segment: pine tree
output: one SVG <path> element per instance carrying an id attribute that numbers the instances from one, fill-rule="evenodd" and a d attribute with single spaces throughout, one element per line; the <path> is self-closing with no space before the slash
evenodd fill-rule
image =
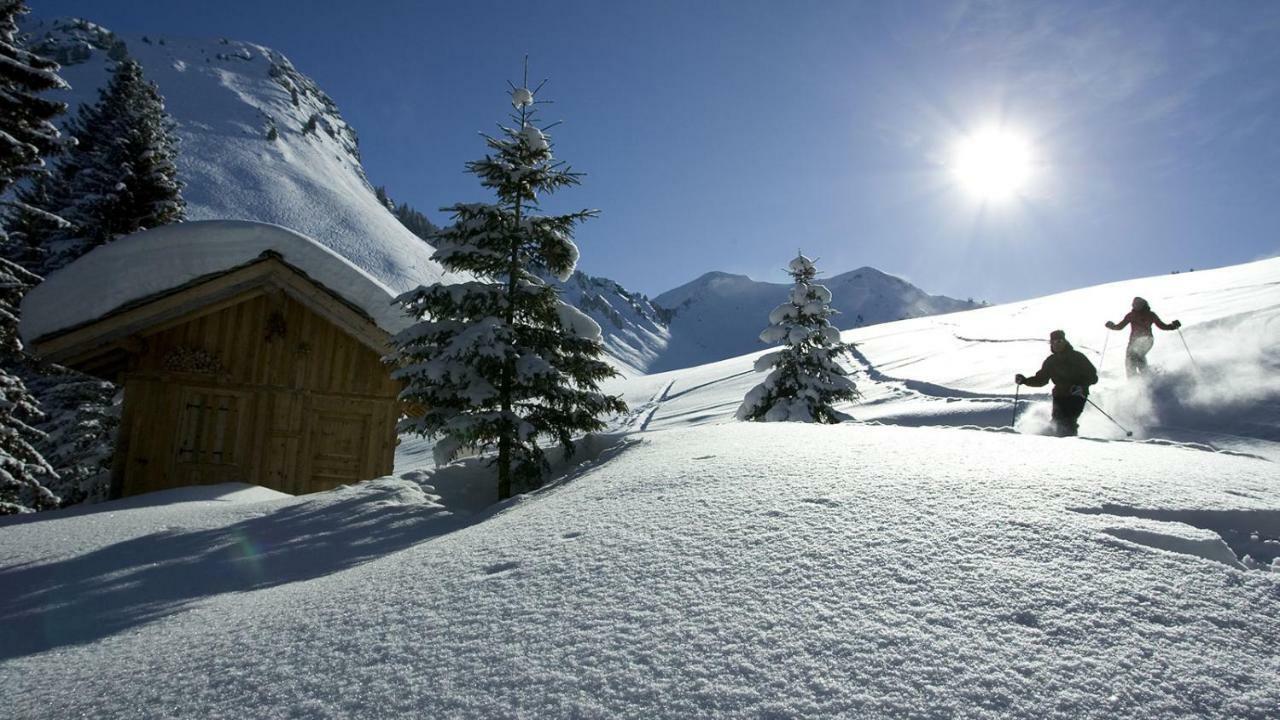
<path id="1" fill-rule="evenodd" d="M 39 178 L 47 172 L 42 157 L 57 151 L 65 142 L 52 120 L 67 109 L 64 103 L 40 97 L 40 93 L 68 87 L 57 73 L 59 66 L 54 62 L 30 52 L 21 46 L 17 24 L 18 17 L 30 12 L 22 0 L 0 0 L 0 198 L 5 197 L 13 184 L 25 178 Z M 6 256 L 22 255 L 22 247 L 13 247 L 14 240 L 8 236 L 7 230 L 13 226 L 12 215 L 21 214 L 30 222 L 43 222 L 58 227 L 62 220 L 27 204 L 21 193 L 3 203 L 8 206 L 7 218 L 0 224 L 0 244 Z"/>
<path id="2" fill-rule="evenodd" d="M 97 502 L 110 499 L 110 475 L 121 411 L 117 387 L 111 383 L 53 363 L 34 361 L 18 368 L 21 378 L 38 401 L 44 417 L 32 425 L 44 435 L 34 446 L 53 468 L 58 478 L 43 483 L 61 500 L 62 506 L 85 502 Z"/>
<path id="3" fill-rule="evenodd" d="M 31 178 L 14 191 L 14 201 L 4 222 L 8 238 L 2 252 L 3 256 L 35 274 L 47 274 L 51 249 L 48 241 L 70 227 L 69 223 L 45 208 L 64 207 L 67 203 L 54 197 L 58 187 L 49 172 Z"/>
<path id="4" fill-rule="evenodd" d="M 756 371 L 773 370 L 762 383 L 751 390 L 737 412 L 737 419 L 757 421 L 792 421 L 836 423 L 850 418 L 832 407 L 834 402 L 854 400 L 858 395 L 855 383 L 837 361 L 839 355 L 850 352 L 853 346 L 840 341 L 839 331 L 829 323 L 828 318 L 837 312 L 830 307 L 831 293 L 825 286 L 814 284 L 817 272 L 814 262 L 800 253 L 789 265 L 789 273 L 795 282 L 788 302 L 777 307 L 770 314 L 770 326 L 761 333 L 760 340 L 770 344 L 784 343 L 785 348 L 760 356 L 755 365 Z"/>
<path id="5" fill-rule="evenodd" d="M 181 221 L 185 215 L 185 203 L 181 197 L 182 184 L 177 177 L 174 123 L 165 112 L 163 101 L 155 85 L 144 79 L 140 65 L 130 58 L 119 62 L 107 87 L 100 91 L 97 103 L 82 105 L 68 127 L 79 143 L 60 161 L 44 189 L 44 198 L 32 198 L 32 203 L 43 202 L 40 208 L 58 215 L 70 223 L 69 227 L 57 230 L 41 225 L 26 234 L 26 245 L 44 247 L 31 255 L 45 255 L 44 264 L 36 269 L 46 273 L 63 266 L 94 247 L 139 230 Z"/>
<path id="6" fill-rule="evenodd" d="M 40 179 L 46 171 L 41 156 L 55 151 L 65 143 L 52 120 L 65 109 L 65 104 L 38 97 L 41 92 L 68 87 L 57 74 L 58 64 L 25 50 L 20 44 L 16 19 L 30 11 L 21 0 L 0 0 L 0 197 L 4 197 L 15 182 L 29 178 Z M 0 515 L 55 508 L 59 499 L 42 484 L 57 479 L 48 463 L 31 444 L 41 440 L 43 435 L 28 424 L 42 417 L 26 386 L 12 371 L 25 362 L 18 336 L 18 309 L 23 292 L 40 279 L 9 260 L 0 258 Z M 7 254 L 16 252 L 7 231 L 12 213 L 21 213 L 25 218 L 58 224 L 61 220 L 24 203 L 22 194 L 5 203 L 11 210 L 0 224 L 0 245 Z"/>
<path id="7" fill-rule="evenodd" d="M 621 399 L 599 393 L 599 382 L 618 373 L 599 357 L 604 353 L 598 324 L 560 299 L 557 290 L 539 278 L 540 271 L 566 280 L 574 270 L 579 253 L 571 238 L 575 225 L 597 214 L 588 210 L 557 216 L 538 215 L 539 197 L 579 183 L 581 177 L 553 158 L 550 138 L 535 124 L 534 93 L 526 85 L 512 90 L 513 127 L 501 126 L 498 137 L 485 136 L 490 153 L 466 167 L 497 195 L 497 203 L 457 204 L 441 210 L 451 214 L 454 223 L 433 236 L 435 260 L 450 270 L 470 273 L 476 280 L 450 285 L 438 283 L 407 292 L 397 300 L 418 323 L 396 336 L 395 377 L 408 381 L 401 398 L 426 410 L 401 422 L 400 429 L 436 438 L 436 462 L 449 462 L 463 447 L 497 446 L 498 497 L 511 497 L 514 481 L 531 488 L 539 485 L 548 464 L 538 442 L 550 438 L 572 453 L 574 434 L 602 429 L 601 416 L 626 410 Z"/>
<path id="8" fill-rule="evenodd" d="M 32 445 L 42 439 L 42 434 L 28 424 L 43 417 L 20 378 L 9 371 L 22 360 L 22 349 L 17 332 L 17 308 L 23 293 L 40 279 L 7 260 L 0 258 L 0 515 L 11 514 L 56 508 L 60 500 L 43 484 L 57 479 L 51 467 Z"/>
<path id="9" fill-rule="evenodd" d="M 393 213 L 408 230 L 415 235 L 427 241 L 439 230 L 424 214 L 405 203 L 401 203 L 395 206 Z"/>

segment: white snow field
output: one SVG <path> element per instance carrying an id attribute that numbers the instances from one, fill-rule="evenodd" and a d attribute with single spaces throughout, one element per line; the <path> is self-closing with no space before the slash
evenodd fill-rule
<path id="1" fill-rule="evenodd" d="M 1014 304 L 845 332 L 860 347 L 864 403 L 846 408 L 864 422 L 830 426 L 729 421 L 746 390 L 759 380 L 749 356 L 676 372 L 617 381 L 634 406 L 543 490 L 489 507 L 492 489 L 476 485 L 479 460 L 433 469 L 429 444 L 406 438 L 394 477 L 294 499 L 243 485 L 194 488 L 0 521 L 0 709 L 14 718 L 750 717 L 1039 718 L 1280 718 L 1280 491 L 1276 342 L 1280 307 L 1280 259 L 1228 268 L 1130 281 Z M 1159 372 L 1148 384 L 1125 384 L 1121 367 L 1124 333 L 1111 335 L 1096 400 L 1136 432 L 1132 442 L 1089 407 L 1078 439 L 1032 435 L 1047 413 L 1040 401 L 1023 408 L 1016 433 L 1010 428 L 1012 373 L 1034 371 L 1047 352 L 1047 332 L 1061 326 L 1085 352 L 1100 353 L 1106 319 L 1118 320 L 1137 293 L 1167 320 L 1181 318 L 1194 366 L 1176 333 L 1160 333 L 1150 360 Z"/>

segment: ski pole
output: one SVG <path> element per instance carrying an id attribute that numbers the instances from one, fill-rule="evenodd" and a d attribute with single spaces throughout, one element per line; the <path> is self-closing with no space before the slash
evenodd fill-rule
<path id="1" fill-rule="evenodd" d="M 1018 412 L 1018 399 L 1021 385 L 1016 383 L 1015 388 L 1015 395 L 1013 411 L 1013 418 L 1011 423 L 1011 427 L 1016 427 L 1016 420 Z"/>
<path id="2" fill-rule="evenodd" d="M 1179 336 L 1197 374 L 1201 374 L 1200 368 L 1196 362 L 1182 333 L 1180 327 L 1176 329 Z"/>
<path id="3" fill-rule="evenodd" d="M 1104 364 L 1105 354 L 1109 340 L 1110 334 L 1109 330 L 1104 337 L 1104 342 L 1100 356 L 1098 366 L 1099 373 L 1101 373 Z"/>
<path id="4" fill-rule="evenodd" d="M 1132 437 L 1133 433 L 1122 425 L 1095 403 L 1090 398 L 1086 397 L 1087 402 L 1092 405 L 1108 419 L 1123 431 L 1125 432 L 1127 437 Z"/>

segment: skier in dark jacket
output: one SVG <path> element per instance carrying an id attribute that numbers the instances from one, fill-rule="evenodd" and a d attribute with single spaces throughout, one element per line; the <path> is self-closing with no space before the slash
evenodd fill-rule
<path id="1" fill-rule="evenodd" d="M 1140 297 L 1135 297 L 1132 302 L 1132 310 L 1118 323 L 1107 321 L 1104 326 L 1112 330 L 1121 330 L 1127 325 L 1131 326 L 1131 333 L 1126 352 L 1126 376 L 1131 378 L 1137 375 L 1146 374 L 1148 369 L 1146 358 L 1154 343 L 1152 328 L 1153 324 L 1163 330 L 1176 330 L 1182 326 L 1178 319 L 1168 323 L 1163 322 L 1151 309 L 1147 301 Z"/>
<path id="2" fill-rule="evenodd" d="M 1089 387 L 1099 381 L 1096 369 L 1086 356 L 1075 350 L 1066 339 L 1064 331 L 1055 329 L 1050 335 L 1051 354 L 1045 360 L 1040 370 L 1033 376 L 1015 375 L 1015 383 L 1035 387 L 1041 387 L 1052 381 L 1054 385 L 1052 392 L 1052 417 L 1056 437 L 1075 436 L 1078 431 L 1078 419 L 1084 409 Z"/>

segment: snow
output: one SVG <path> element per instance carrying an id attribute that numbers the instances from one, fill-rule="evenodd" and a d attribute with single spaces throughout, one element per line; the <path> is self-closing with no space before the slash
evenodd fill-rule
<path id="1" fill-rule="evenodd" d="M 859 343 L 862 402 L 844 407 L 865 422 L 833 425 L 735 423 L 729 417 L 761 375 L 751 370 L 758 353 L 687 370 L 615 380 L 633 407 L 611 436 L 591 439 L 545 490 L 495 505 L 482 457 L 432 469 L 432 444 L 408 437 L 398 450 L 397 476 L 310 496 L 250 498 L 226 487 L 196 488 L 0 522 L 0 706 L 15 717 L 616 717 L 674 717 L 1269 718 L 1280 708 L 1280 574 L 1271 571 L 1280 535 L 1280 416 L 1273 351 L 1280 304 L 1280 259 L 1218 270 L 1141 279 L 998 307 L 847 331 L 841 339 Z M 1174 334 L 1159 334 L 1150 360 L 1162 373 L 1147 384 L 1125 383 L 1117 333 L 1093 397 L 1138 426 L 1140 441 L 1127 441 L 1091 408 L 1081 420 L 1084 437 L 1061 439 L 1032 434 L 1046 398 L 1035 396 L 1011 429 L 1012 372 L 1039 363 L 1056 326 L 1096 357 L 1102 327 L 1140 293 L 1166 318 L 1181 318 L 1199 375 Z M 1179 430 L 1156 422 L 1177 409 Z"/>
<path id="2" fill-rule="evenodd" d="M 549 147 L 549 143 L 546 137 L 539 128 L 530 124 L 526 124 L 522 129 L 520 133 L 520 138 L 524 144 L 537 151 L 547 150 Z"/>
<path id="3" fill-rule="evenodd" d="M 27 294 L 23 301 L 21 331 L 25 342 L 101 317 L 128 303 L 175 288 L 197 278 L 251 262 L 267 250 L 281 254 L 283 260 L 368 314 L 382 328 L 392 333 L 407 327 L 411 321 L 394 302 L 395 292 L 321 243 L 281 226 L 245 221 L 207 221 L 176 224 L 142 231 L 97 248 L 54 274 Z"/>
<path id="4" fill-rule="evenodd" d="M 513 107 L 519 108 L 534 104 L 534 98 L 533 93 L 527 88 L 523 87 L 513 90 L 511 94 Z"/>
<path id="5" fill-rule="evenodd" d="M 800 253 L 796 258 L 792 259 L 788 265 L 789 270 L 793 272 L 801 272 L 813 268 L 814 264 L 813 260 Z"/>
<path id="6" fill-rule="evenodd" d="M 557 305 L 558 318 L 561 326 L 575 336 L 586 338 L 597 341 L 601 340 L 602 334 L 600 326 L 590 317 L 571 305 L 562 302 Z"/>
<path id="7" fill-rule="evenodd" d="M 545 492 L 474 514 L 447 512 L 429 489 L 397 479 L 301 498 L 196 510 L 185 504 L 5 526 L 4 636 L 1 697 L 17 716 L 94 716 L 254 717 L 679 717 L 717 715 L 749 717 L 1266 717 L 1280 700 L 1276 682 L 1276 577 L 1142 541 L 1150 521 L 1071 510 L 1117 502 L 1126 507 L 1206 507 L 1260 517 L 1276 513 L 1277 483 L 1271 463 L 1180 448 L 1051 439 L 967 430 L 862 426 L 807 427 L 730 424 L 650 434 Z M 1208 536 L 1171 525 L 1168 537 Z"/>
<path id="8" fill-rule="evenodd" d="M 733 413 L 767 368 L 767 347 L 699 367 L 609 382 L 633 407 L 608 436 L 589 439 L 546 490 L 497 505 L 482 457 L 432 469 L 432 444 L 404 437 L 393 477 L 296 499 L 249 485 L 187 488 L 0 522 L 0 708 L 13 717 L 669 717 L 1274 718 L 1280 705 L 1280 551 L 1280 363 L 1280 258 L 1230 268 L 1133 280 L 990 308 L 847 330 L 863 400 L 840 406 L 863 422 L 828 426 L 734 423 Z M 385 225 L 349 148 L 328 133 L 296 134 L 311 108 L 290 109 L 289 94 L 265 79 L 265 47 L 172 41 L 158 46 L 129 42 L 179 112 L 194 217 L 246 216 L 292 226 L 353 261 L 384 296 L 433 280 L 428 246 Z M 642 368 L 672 338 L 664 363 L 723 357 L 740 316 L 749 342 L 787 289 L 716 273 L 664 296 L 681 308 L 672 330 L 644 327 L 627 358 Z M 1017 429 L 1011 428 L 1014 372 L 1035 370 L 1047 352 L 1047 333 L 1059 327 L 1102 371 L 1092 398 L 1136 434 L 1133 442 L 1091 406 L 1082 418 L 1082 438 L 1039 437 L 1049 412 L 1044 394 L 1023 394 Z M 1122 333 L 1107 333 L 1101 322 L 1120 318 L 1134 294 L 1146 297 L 1164 319 L 1184 322 L 1182 334 L 1157 332 L 1150 379 L 1125 381 Z M 866 269 L 827 280 L 839 301 L 882 295 L 897 286 Z M 868 322 L 911 314 L 926 302 L 905 290 L 866 310 Z M 626 312 L 631 297 L 589 278 L 599 312 Z M 357 277 L 308 241 L 294 250 L 347 279 Z M 261 140 L 262 111 L 280 119 L 280 141 Z M 80 94 L 100 63 L 67 70 Z M 218 250 L 210 265 L 241 257 Z"/>

